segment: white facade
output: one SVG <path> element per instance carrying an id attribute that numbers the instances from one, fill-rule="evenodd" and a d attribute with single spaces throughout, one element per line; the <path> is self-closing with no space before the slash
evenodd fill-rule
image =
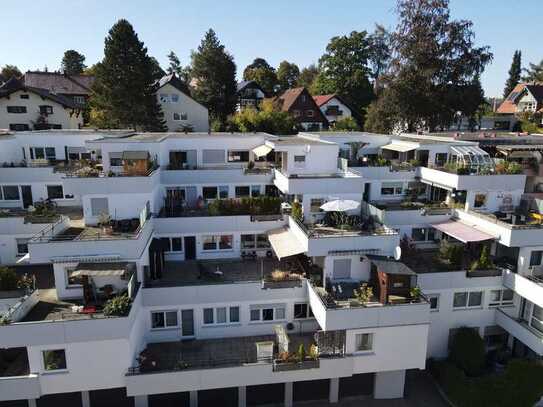
<path id="1" fill-rule="evenodd" d="M 195 132 L 207 132 L 209 129 L 208 109 L 169 83 L 167 83 L 157 91 L 157 98 L 163 112 L 168 132 L 174 132 L 185 131 L 185 129 L 190 129 Z"/>
<path id="2" fill-rule="evenodd" d="M 0 400 L 36 400 L 60 393 L 80 392 L 84 405 L 99 392 L 119 388 L 140 407 L 159 395 L 181 393 L 191 406 L 209 390 L 235 393 L 240 406 L 247 404 L 254 386 L 283 385 L 279 399 L 288 406 L 301 395 L 300 383 L 326 384 L 328 401 L 335 402 L 346 396 L 341 390 L 348 381 L 369 380 L 371 385 L 367 393 L 359 383 L 360 393 L 382 399 L 403 397 L 406 369 L 424 369 L 427 357 L 446 358 L 450 336 L 461 326 L 474 327 L 486 340 L 507 333 L 509 346 L 518 349 L 520 343 L 537 355 L 543 354 L 537 323 L 542 288 L 535 276 L 543 264 L 543 230 L 535 223 L 513 224 L 490 217 L 503 206 L 505 194 L 514 207 L 521 203 L 526 176 L 521 174 L 483 175 L 452 175 L 437 164 L 456 142 L 448 140 L 425 140 L 365 134 L 304 134 L 291 138 L 257 134 L 155 133 L 49 132 L 9 134 L 0 138 L 0 161 L 9 163 L 0 168 L 0 209 L 0 262 L 10 266 L 23 259 L 30 265 L 50 264 L 55 283 L 54 290 L 38 290 L 19 300 L 23 304 L 12 323 L 0 326 L 0 349 L 19 348 L 28 355 L 27 372 L 14 377 L 0 377 Z M 400 241 L 404 235 L 420 250 L 435 250 L 445 234 L 431 226 L 454 221 L 491 236 L 490 255 L 508 257 L 517 272 L 494 270 L 473 273 L 463 270 L 410 269 L 393 260 L 401 255 Z M 357 156 L 370 158 L 391 143 L 427 156 L 427 164 L 399 170 L 395 165 L 350 167 L 341 151 L 366 140 Z M 315 355 L 294 363 L 271 351 L 272 359 L 251 356 L 269 341 L 284 344 L 275 331 L 275 325 L 283 327 L 292 345 L 302 338 L 319 344 Z M 26 223 L 29 190 L 32 203 L 49 198 L 64 210 L 78 208 L 80 219 L 67 212 L 52 223 Z M 108 291 L 116 295 L 126 292 L 133 302 L 127 316 L 104 317 L 98 299 Z M 377 287 L 366 303 L 348 291 L 386 275 L 394 284 Z M 344 214 L 328 215 L 319 207 L 332 200 L 356 201 L 361 208 Z M 458 190 L 466 191 L 464 205 L 428 207 L 430 197 L 451 203 Z M 87 156 L 95 171 L 92 176 L 65 170 Z M 36 316 L 40 302 L 58 301 L 59 310 Z M 283 207 L 260 213 L 256 208 L 262 196 Z M 422 184 L 425 188 L 417 196 L 423 206 L 405 207 L 407 197 Z M 47 157 L 40 167 L 29 165 L 42 153 Z M 132 165 L 144 165 L 145 173 L 129 173 Z M 409 292 L 418 285 L 425 297 L 415 298 Z M 327 353 L 325 338 L 338 348 Z M 303 219 L 294 218 L 297 204 L 301 208 Z M 249 357 L 235 353 L 247 346 Z M 256 205 L 244 210 L 235 205 Z M 212 355 L 199 353 L 210 347 Z M 280 232 L 281 242 L 271 238 Z"/>

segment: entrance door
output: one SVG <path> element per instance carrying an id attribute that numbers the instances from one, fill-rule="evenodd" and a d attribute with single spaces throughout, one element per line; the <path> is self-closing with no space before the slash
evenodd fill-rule
<path id="1" fill-rule="evenodd" d="M 183 310 L 182 309 L 181 314 L 182 336 L 194 336 L 194 314 L 192 309 L 188 309 L 190 310 Z"/>
<path id="2" fill-rule="evenodd" d="M 32 190 L 30 185 L 22 185 L 21 187 L 23 206 L 25 208 L 27 208 L 33 204 Z"/>
<path id="3" fill-rule="evenodd" d="M 193 236 L 186 236 L 185 238 L 184 236 L 185 254 L 185 260 L 191 260 L 196 259 L 196 238 Z"/>

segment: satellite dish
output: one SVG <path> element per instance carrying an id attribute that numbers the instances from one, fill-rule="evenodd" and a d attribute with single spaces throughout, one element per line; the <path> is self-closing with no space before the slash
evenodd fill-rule
<path id="1" fill-rule="evenodd" d="M 402 247 L 398 246 L 394 249 L 394 259 L 396 260 L 400 260 L 402 252 L 401 248 Z"/>

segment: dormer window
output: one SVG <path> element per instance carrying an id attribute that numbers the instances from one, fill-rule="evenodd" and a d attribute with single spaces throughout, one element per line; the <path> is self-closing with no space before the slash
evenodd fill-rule
<path id="1" fill-rule="evenodd" d="M 53 113 L 53 107 L 48 105 L 44 105 L 40 106 L 40 114 L 47 115 L 52 115 Z"/>
<path id="2" fill-rule="evenodd" d="M 29 99 L 29 95 L 27 94 L 21 94 L 20 97 L 20 99 Z"/>

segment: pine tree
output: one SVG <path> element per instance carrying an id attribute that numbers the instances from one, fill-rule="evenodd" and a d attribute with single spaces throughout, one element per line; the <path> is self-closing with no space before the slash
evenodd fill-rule
<path id="1" fill-rule="evenodd" d="M 531 63 L 529 64 L 529 68 L 524 68 L 525 75 L 523 78 L 524 81 L 527 82 L 543 83 L 543 60 L 542 60 L 537 64 Z"/>
<path id="2" fill-rule="evenodd" d="M 175 73 L 181 80 L 187 84 L 190 82 L 190 66 L 183 67 L 178 56 L 177 56 L 173 50 L 167 56 L 169 61 L 169 65 L 167 69 L 168 74 Z"/>
<path id="3" fill-rule="evenodd" d="M 196 81 L 193 97 L 198 101 L 207 107 L 212 118 L 225 124 L 228 115 L 232 114 L 235 110 L 235 106 L 237 101 L 236 66 L 232 56 L 225 49 L 218 39 L 216 33 L 210 28 L 206 33 L 197 51 L 192 54 L 191 76 Z"/>
<path id="4" fill-rule="evenodd" d="M 110 30 L 105 40 L 104 59 L 96 67 L 96 80 L 94 84 L 91 99 L 92 112 L 90 117 L 100 117 L 100 124 L 113 128 L 129 128 L 146 131 L 165 131 L 165 124 L 162 111 L 156 97 L 157 83 L 160 74 L 157 70 L 157 65 L 147 53 L 147 49 L 139 39 L 132 26 L 127 20 L 120 19 Z"/>
<path id="5" fill-rule="evenodd" d="M 503 97 L 506 98 L 520 81 L 521 77 L 521 50 L 516 50 L 514 54 L 511 66 L 509 72 L 509 76 L 506 82 L 503 94 Z"/>
<path id="6" fill-rule="evenodd" d="M 74 50 L 67 50 L 64 54 L 61 64 L 61 68 L 64 73 L 68 75 L 73 75 L 82 74 L 86 67 L 84 63 L 85 59 L 86 59 L 84 55 Z"/>

